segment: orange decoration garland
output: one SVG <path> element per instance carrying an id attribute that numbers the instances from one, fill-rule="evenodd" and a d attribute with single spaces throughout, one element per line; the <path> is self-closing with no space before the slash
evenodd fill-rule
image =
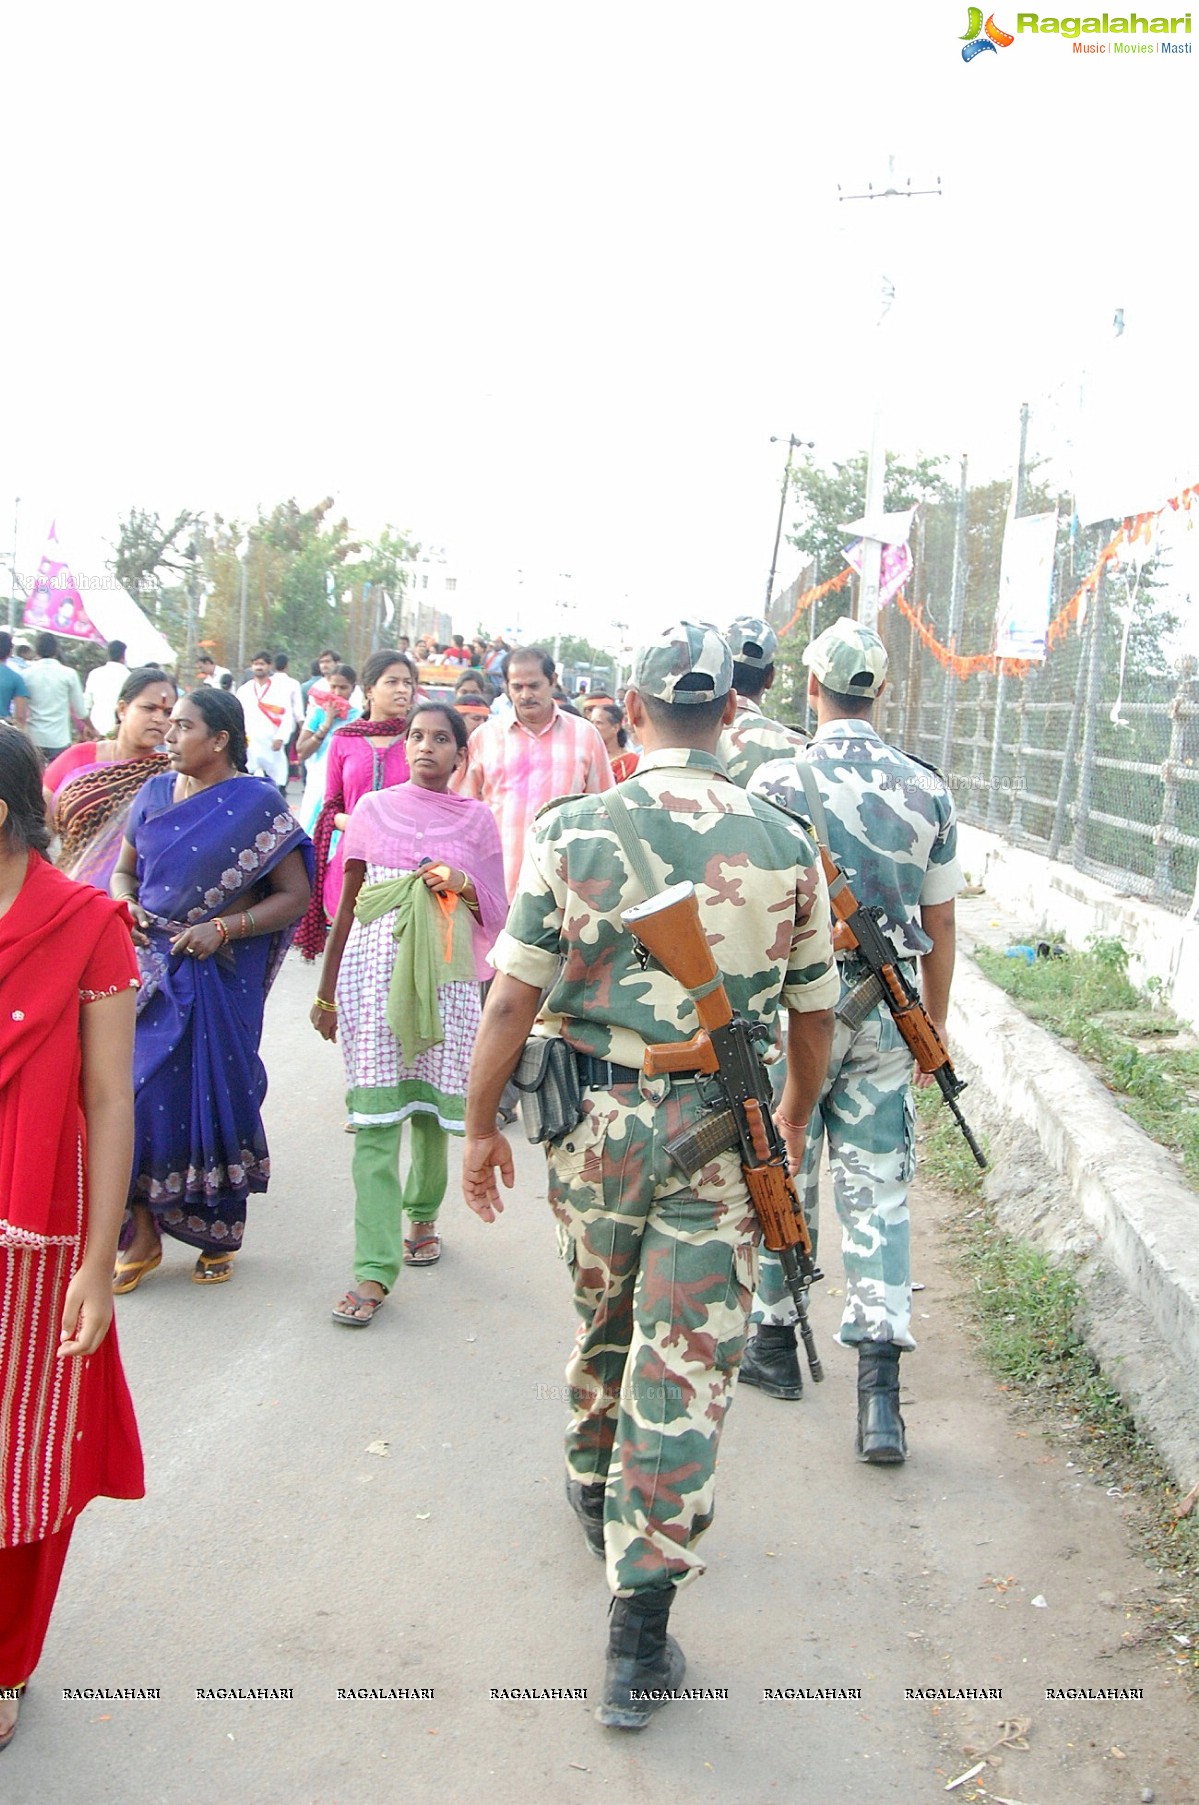
<path id="1" fill-rule="evenodd" d="M 1096 563 L 1076 591 L 1047 626 L 1046 652 L 1065 640 L 1070 624 L 1077 620 L 1084 597 L 1096 591 L 1103 568 L 1118 555 L 1121 546 L 1152 541 L 1152 522 L 1169 510 L 1189 510 L 1199 495 L 1199 484 L 1189 486 L 1157 510 L 1128 517 L 1101 552 Z M 992 651 L 964 657 L 956 653 L 955 644 L 943 645 L 923 617 L 923 610 L 910 607 L 902 590 L 894 597 L 895 605 L 935 661 L 962 681 L 977 674 L 998 672 L 1021 677 L 1039 665 L 1037 660 L 998 659 Z M 780 639 L 793 628 L 802 613 L 828 592 L 841 588 L 854 573 L 848 568 L 837 577 L 801 595 L 792 618 L 779 632 Z"/>

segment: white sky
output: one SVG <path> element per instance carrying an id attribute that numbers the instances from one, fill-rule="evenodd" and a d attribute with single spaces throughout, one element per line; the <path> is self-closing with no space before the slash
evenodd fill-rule
<path id="1" fill-rule="evenodd" d="M 0 547 L 11 539 L 12 498 L 21 495 L 18 564 L 35 566 L 50 515 L 68 537 L 111 536 L 128 506 L 244 514 L 293 494 L 304 505 L 329 492 L 361 532 L 390 521 L 450 550 L 481 577 L 499 625 L 521 569 L 535 627 L 570 573 L 576 624 L 595 635 L 610 617 L 658 627 L 682 610 L 725 619 L 762 602 L 783 461 L 771 434 L 814 438 L 818 456 L 843 456 L 868 442 L 876 350 L 887 358 L 886 439 L 902 451 L 969 451 L 980 479 L 1011 468 L 1021 399 L 1034 403 L 1033 451 L 1065 439 L 1062 403 L 1107 344 L 1117 305 L 1147 377 L 1129 436 L 1147 457 L 1186 428 L 1196 481 L 1192 166 L 1198 56 L 1081 56 L 1050 36 L 961 63 L 965 3 L 823 5 L 612 0 L 602 8 L 524 3 L 162 7 L 115 3 L 105 8 L 8 8 L 0 51 L 9 81 L 3 117 Z M 837 204 L 835 190 L 885 181 L 888 151 L 916 187 L 942 176 L 943 199 Z M 884 334 L 875 332 L 880 262 L 898 284 Z"/>

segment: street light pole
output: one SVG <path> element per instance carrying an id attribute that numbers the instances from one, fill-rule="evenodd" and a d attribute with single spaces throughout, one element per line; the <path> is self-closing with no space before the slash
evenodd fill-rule
<path id="1" fill-rule="evenodd" d="M 768 616 L 773 593 L 778 553 L 781 541 L 786 503 L 793 473 L 791 460 L 794 451 L 802 446 L 811 449 L 815 441 L 802 441 L 792 434 L 789 438 L 781 492 L 778 518 L 766 593 L 766 615 Z M 770 442 L 775 445 L 780 442 L 780 436 L 772 436 Z"/>
<path id="2" fill-rule="evenodd" d="M 237 682 L 240 683 L 245 673 L 247 622 L 247 583 L 248 575 L 247 562 L 250 545 L 248 533 L 240 542 L 237 549 L 240 567 L 240 591 Z"/>
<path id="3" fill-rule="evenodd" d="M 10 610 L 9 627 L 15 631 L 17 624 L 17 556 L 20 496 L 14 498 L 14 516 L 11 565 Z"/>

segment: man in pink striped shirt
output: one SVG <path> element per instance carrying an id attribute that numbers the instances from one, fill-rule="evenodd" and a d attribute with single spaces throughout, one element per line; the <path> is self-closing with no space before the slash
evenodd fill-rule
<path id="1" fill-rule="evenodd" d="M 526 832 L 539 808 L 556 797 L 603 791 L 613 786 L 611 766 L 600 734 L 588 721 L 560 710 L 551 695 L 556 671 L 552 657 L 540 647 L 518 647 L 509 654 L 505 685 L 514 710 L 511 715 L 491 718 L 471 736 L 467 765 L 454 785 L 461 794 L 483 799 L 491 808 L 501 835 L 509 900 L 514 893 L 524 852 Z"/>

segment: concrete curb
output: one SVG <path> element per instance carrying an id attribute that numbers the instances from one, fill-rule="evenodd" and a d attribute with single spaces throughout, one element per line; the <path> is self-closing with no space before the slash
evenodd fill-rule
<path id="1" fill-rule="evenodd" d="M 1188 1489 L 1199 1471 L 1199 1197 L 1181 1180 L 1177 1163 L 1126 1117 L 1082 1061 L 1029 1019 L 967 957 L 959 959 L 948 1026 L 955 1058 L 972 1085 L 963 1105 L 972 1125 L 989 1133 L 993 1166 L 985 1187 L 1005 1226 L 1052 1249 L 1081 1257 L 1080 1278 L 1091 1308 L 1091 1346 L 1154 1440 L 1179 1484 Z"/>

